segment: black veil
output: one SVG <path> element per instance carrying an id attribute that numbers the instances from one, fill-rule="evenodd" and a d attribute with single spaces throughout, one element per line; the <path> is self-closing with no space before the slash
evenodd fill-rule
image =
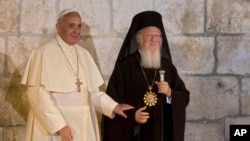
<path id="1" fill-rule="evenodd" d="M 162 21 L 162 16 L 158 12 L 152 11 L 143 11 L 133 17 L 132 22 L 121 48 L 116 61 L 115 67 L 109 81 L 106 93 L 119 103 L 128 103 L 138 108 L 144 105 L 142 99 L 140 100 L 148 87 L 140 83 L 144 78 L 142 73 L 139 77 L 140 71 L 140 67 L 136 61 L 135 55 L 131 56 L 130 54 L 137 53 L 137 47 L 135 37 L 136 33 L 143 28 L 149 26 L 155 26 L 160 29 L 162 38 L 161 57 L 162 60 L 160 68 L 170 72 L 165 76 L 165 80 L 168 80 L 173 90 L 173 95 L 171 99 L 173 101 L 178 101 L 171 104 L 166 104 L 166 98 L 163 94 L 159 94 L 158 104 L 153 107 L 147 109 L 151 116 L 147 123 L 139 125 L 135 124 L 134 117 L 137 109 L 132 109 L 125 111 L 129 118 L 125 119 L 122 117 L 117 116 L 113 119 L 104 116 L 103 121 L 103 141 L 115 141 L 119 140 L 126 141 L 133 139 L 137 140 L 154 141 L 174 140 L 183 141 L 184 139 L 185 119 L 186 115 L 185 108 L 189 101 L 189 93 L 183 82 L 179 77 L 176 68 L 173 66 L 169 47 Z M 154 72 L 156 69 L 146 68 L 149 77 L 154 77 L 150 72 Z M 157 87 L 155 84 L 153 90 L 157 92 Z M 156 79 L 159 80 L 159 75 Z M 153 80 L 153 78 L 148 79 Z"/>
<path id="2" fill-rule="evenodd" d="M 164 28 L 162 21 L 162 17 L 161 14 L 155 11 L 146 11 L 139 13 L 133 17 L 132 23 L 123 43 L 117 58 L 116 63 L 120 62 L 130 54 L 134 53 L 137 49 L 135 38 L 136 33 L 141 29 L 148 26 L 155 26 L 159 28 L 161 32 L 162 40 L 161 56 L 171 61 L 172 62 L 170 51 L 168 44 L 168 43 Z"/>

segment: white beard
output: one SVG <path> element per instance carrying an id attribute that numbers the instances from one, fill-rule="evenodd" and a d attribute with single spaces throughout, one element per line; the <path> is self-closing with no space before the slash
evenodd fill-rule
<path id="1" fill-rule="evenodd" d="M 148 68 L 160 68 L 161 66 L 161 59 L 160 48 L 159 48 L 153 53 L 151 53 L 150 50 L 148 50 L 140 51 L 141 57 L 141 63 L 143 67 Z"/>

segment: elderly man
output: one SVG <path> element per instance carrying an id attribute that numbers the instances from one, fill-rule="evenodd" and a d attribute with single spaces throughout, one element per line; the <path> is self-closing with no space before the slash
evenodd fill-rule
<path id="1" fill-rule="evenodd" d="M 135 108 L 127 111 L 127 119 L 117 116 L 112 120 L 111 120 L 104 116 L 103 125 L 103 141 L 184 141 L 185 117 L 185 109 L 189 102 L 189 92 L 186 88 L 183 82 L 179 76 L 175 67 L 172 63 L 168 44 L 160 14 L 154 11 L 146 11 L 138 14 L 133 18 L 131 26 L 125 39 L 119 54 L 112 74 L 108 84 L 107 92 L 115 101 L 127 103 L 135 107 Z"/>
<path id="2" fill-rule="evenodd" d="M 56 26 L 58 33 L 53 39 L 40 47 L 33 50 L 29 58 L 27 66 L 21 83 L 27 85 L 27 93 L 30 106 L 27 128 L 26 141 L 100 141 L 100 139 L 97 118 L 94 111 L 97 110 L 111 118 L 114 116 L 114 113 L 118 114 L 126 118 L 126 114 L 122 111 L 132 108 L 132 107 L 126 104 L 119 104 L 110 98 L 106 93 L 102 92 L 98 89 L 104 82 L 100 73 L 90 54 L 83 48 L 76 44 L 80 38 L 81 28 L 82 22 L 79 13 L 71 9 L 65 9 L 60 14 Z"/>

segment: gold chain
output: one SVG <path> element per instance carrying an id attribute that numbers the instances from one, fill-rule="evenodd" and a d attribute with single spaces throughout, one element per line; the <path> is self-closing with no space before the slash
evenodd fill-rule
<path id="1" fill-rule="evenodd" d="M 137 55 L 137 54 L 134 55 L 136 56 L 138 63 L 139 63 L 143 74 L 147 83 L 149 91 L 150 89 L 150 92 L 153 88 L 153 86 L 156 76 L 157 68 L 155 71 L 153 80 L 151 85 L 150 86 L 144 70 L 141 64 Z"/>

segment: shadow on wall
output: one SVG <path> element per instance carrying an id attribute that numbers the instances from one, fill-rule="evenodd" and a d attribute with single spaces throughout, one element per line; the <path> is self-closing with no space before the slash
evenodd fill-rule
<path id="1" fill-rule="evenodd" d="M 90 53 L 96 64 L 100 72 L 101 72 L 99 61 L 95 48 L 95 47 L 90 31 L 91 31 L 90 27 L 86 23 L 82 23 L 82 35 L 81 39 L 78 44 L 84 48 Z M 97 119 L 98 119 L 99 127 L 101 127 L 102 114 L 96 111 Z M 102 91 L 106 91 L 106 85 L 104 84 L 98 88 Z M 99 128 L 100 130 L 102 129 L 100 128 Z"/>
<path id="2" fill-rule="evenodd" d="M 80 42 L 79 40 L 79 45 L 80 45 L 87 50 L 88 50 L 89 54 L 90 53 L 94 60 L 100 72 L 101 72 L 99 61 L 95 48 L 95 46 L 90 32 L 91 30 L 89 26 L 85 23 L 82 23 L 82 36 Z M 102 91 L 106 91 L 106 86 L 105 84 L 100 87 L 100 88 Z"/>
<path id="3" fill-rule="evenodd" d="M 29 106 L 27 99 L 26 91 L 26 87 L 20 84 L 21 80 L 21 76 L 18 69 L 16 67 L 10 56 L 6 55 L 7 54 L 0 53 L 0 55 L 4 63 L 0 63 L 3 64 L 3 75 L 1 75 L 1 79 L 4 78 L 3 93 L 5 96 L 3 103 L 3 105 L 9 109 L 4 110 L 5 114 L 9 116 L 4 117 L 6 121 L 10 121 L 11 123 L 9 124 L 19 124 L 23 121 L 27 121 Z M 22 119 L 19 118 L 21 117 Z"/>
<path id="4" fill-rule="evenodd" d="M 21 80 L 21 75 L 20 75 L 18 70 L 16 69 L 12 75 L 12 77 L 9 83 L 9 85 L 6 92 L 6 99 L 13 107 L 26 122 L 27 120 L 29 108 L 29 105 L 27 99 L 26 91 L 26 87 L 20 84 Z"/>

